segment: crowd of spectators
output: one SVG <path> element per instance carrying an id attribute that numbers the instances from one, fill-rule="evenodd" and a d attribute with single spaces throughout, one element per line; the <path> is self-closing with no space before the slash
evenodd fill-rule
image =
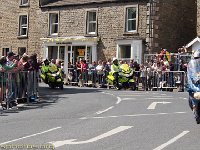
<path id="1" fill-rule="evenodd" d="M 144 85 L 151 81 L 154 75 L 153 73 L 155 72 L 161 75 L 160 76 L 159 78 L 161 78 L 163 72 L 174 71 L 182 71 L 186 72 L 187 70 L 187 64 L 191 57 L 187 52 L 185 48 L 179 48 L 177 52 L 178 53 L 169 53 L 166 49 L 162 49 L 159 53 L 155 54 L 151 54 L 146 57 L 143 64 L 138 64 L 138 62 L 132 59 L 133 60 L 119 60 L 119 65 L 124 64 L 124 63 L 129 64 L 130 67 L 134 69 L 135 73 L 135 77 L 140 79 L 144 89 Z M 81 79 L 88 75 L 88 73 L 93 72 L 97 72 L 97 74 L 103 74 L 104 72 L 104 76 L 110 71 L 110 67 L 112 63 L 111 58 L 106 61 L 98 60 L 100 61 L 96 62 L 95 61 L 90 64 L 86 63 L 86 60 L 82 60 L 75 62 L 77 63 L 73 66 L 70 62 L 68 67 L 71 68 L 78 70 L 78 74 L 79 74 Z M 103 80 L 98 79 L 98 82 Z"/>

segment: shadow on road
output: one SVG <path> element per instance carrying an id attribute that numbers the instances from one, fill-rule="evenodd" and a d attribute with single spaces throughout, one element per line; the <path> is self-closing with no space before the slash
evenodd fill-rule
<path id="1" fill-rule="evenodd" d="M 58 100 L 62 98 L 66 99 L 68 98 L 67 95 L 70 94 L 90 93 L 99 92 L 103 92 L 101 91 L 105 89 L 92 88 L 84 87 L 81 88 L 69 86 L 64 86 L 64 88 L 63 90 L 56 88 L 57 89 L 52 89 L 48 87 L 45 85 L 40 85 L 39 90 L 39 100 L 38 102 L 28 103 L 21 104 L 17 106 L 17 110 L 16 108 L 7 110 L 3 110 L 2 114 L 0 111 L 0 116 L 7 116 L 8 114 L 15 113 L 20 113 L 20 111 L 24 111 L 34 109 L 41 109 L 46 108 L 52 105 L 55 105 L 58 101 Z"/>

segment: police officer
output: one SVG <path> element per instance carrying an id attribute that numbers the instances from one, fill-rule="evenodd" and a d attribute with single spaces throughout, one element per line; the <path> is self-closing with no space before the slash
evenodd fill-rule
<path id="1" fill-rule="evenodd" d="M 111 73 L 112 71 L 114 78 L 115 76 L 115 83 L 114 87 L 115 85 L 118 90 L 119 88 L 119 79 L 118 81 L 119 75 L 119 71 L 120 67 L 118 63 L 118 59 L 117 58 L 113 58 L 113 64 L 111 66 Z"/>
<path id="2" fill-rule="evenodd" d="M 188 84 L 189 100 L 189 105 L 192 110 L 194 114 L 195 119 L 197 124 L 200 124 L 200 100 L 199 100 L 193 96 L 196 92 L 200 92 L 200 48 L 193 53 L 193 57 L 188 64 L 187 70 Z"/>

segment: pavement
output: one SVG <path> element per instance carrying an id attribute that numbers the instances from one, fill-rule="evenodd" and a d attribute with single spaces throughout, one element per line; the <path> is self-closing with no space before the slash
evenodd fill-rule
<path id="1" fill-rule="evenodd" d="M 20 149 L 45 149 L 68 150 L 163 150 L 195 150 L 199 149 L 200 125 L 196 124 L 191 111 L 188 105 L 188 93 L 184 92 L 144 91 L 118 91 L 110 89 L 89 88 L 83 87 L 82 88 L 66 86 L 63 90 L 57 89 L 52 90 L 45 85 L 41 85 L 40 90 L 40 101 L 35 104 L 22 105 L 16 110 L 7 111 L 0 115 L 0 149 Z"/>

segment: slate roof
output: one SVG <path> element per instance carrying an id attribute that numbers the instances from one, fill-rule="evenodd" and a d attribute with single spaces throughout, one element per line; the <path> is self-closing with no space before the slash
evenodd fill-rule
<path id="1" fill-rule="evenodd" d="M 133 1 L 138 2 L 146 2 L 149 0 L 46 0 L 46 2 L 40 6 L 43 7 L 52 7 L 67 6 L 83 5 L 90 4 L 99 4 L 104 3 L 119 2 L 131 2 L 129 1 L 135 2 Z"/>

